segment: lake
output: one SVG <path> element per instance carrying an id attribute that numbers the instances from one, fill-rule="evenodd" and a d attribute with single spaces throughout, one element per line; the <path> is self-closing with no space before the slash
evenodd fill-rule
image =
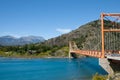
<path id="1" fill-rule="evenodd" d="M 98 59 L 94 58 L 87 57 L 87 58 L 74 59 L 62 58 L 51 58 L 29 59 L 12 58 L 8 58 L 0 57 L 0 80 L 91 80 L 93 75 L 96 73 L 103 74 L 103 75 L 107 74 L 98 64 Z"/>

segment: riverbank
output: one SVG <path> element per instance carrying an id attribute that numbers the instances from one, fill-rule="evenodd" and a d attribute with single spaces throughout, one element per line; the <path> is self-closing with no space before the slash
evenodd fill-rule
<path id="1" fill-rule="evenodd" d="M 16 58 L 68 58 L 69 55 L 68 52 L 61 52 L 57 53 L 60 55 L 51 55 L 49 54 L 51 53 L 47 52 L 36 54 L 23 53 L 21 54 L 22 53 L 12 52 L 0 52 L 0 56 L 3 57 Z M 76 54 L 76 56 L 79 58 L 84 57 L 86 56 Z M 56 54 L 55 52 L 54 54 Z"/>
<path id="2" fill-rule="evenodd" d="M 49 56 L 39 56 L 31 55 L 27 56 L 21 55 L 23 56 L 20 55 L 18 56 L 0 56 L 0 57 L 11 58 L 24 58 L 28 59 L 41 58 L 70 58 L 68 57 L 61 57 Z"/>
<path id="3" fill-rule="evenodd" d="M 21 49 L 16 48 L 18 49 L 15 48 L 15 50 L 12 50 L 8 48 L 10 50 L 6 50 L 6 48 L 1 48 L 4 50 L 0 50 L 0 56 L 6 57 L 10 57 L 23 58 L 52 58 L 50 57 L 55 58 L 53 57 L 57 58 L 61 57 L 60 58 L 68 57 L 68 53 L 69 51 L 68 47 L 63 47 L 57 48 L 59 47 L 55 47 L 50 49 L 43 48 L 46 50 L 41 50 L 41 49 L 40 47 L 38 51 L 37 49 L 35 50 L 28 50 L 25 48 L 26 49 L 22 48 L 24 49 L 19 48 Z M 12 49 L 14 49 L 13 47 Z"/>

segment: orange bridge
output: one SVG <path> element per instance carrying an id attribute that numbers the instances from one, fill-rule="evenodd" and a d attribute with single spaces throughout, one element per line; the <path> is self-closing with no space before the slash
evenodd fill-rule
<path id="1" fill-rule="evenodd" d="M 100 19 L 100 24 L 101 24 L 98 28 L 98 30 L 99 34 L 97 34 L 98 38 L 96 40 L 97 42 L 95 47 L 92 46 L 91 48 L 89 44 L 88 47 L 89 45 L 89 49 L 81 49 L 81 50 L 79 49 L 74 41 L 70 41 L 69 44 L 69 58 L 71 54 L 71 53 L 84 55 L 93 57 L 102 58 L 107 58 L 120 60 L 120 14 L 116 13 L 108 14 L 110 13 L 102 13 Z M 109 25 L 106 24 L 110 23 L 109 24 Z"/>

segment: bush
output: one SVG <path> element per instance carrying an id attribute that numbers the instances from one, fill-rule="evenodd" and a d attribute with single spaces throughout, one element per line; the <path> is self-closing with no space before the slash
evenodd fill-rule
<path id="1" fill-rule="evenodd" d="M 107 80 L 107 76 L 100 75 L 97 73 L 93 76 L 92 80 Z"/>

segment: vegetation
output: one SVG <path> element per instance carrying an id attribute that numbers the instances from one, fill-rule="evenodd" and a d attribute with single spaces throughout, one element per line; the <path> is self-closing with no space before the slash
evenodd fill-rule
<path id="1" fill-rule="evenodd" d="M 107 80 L 107 76 L 100 75 L 97 73 L 93 76 L 92 80 Z"/>
<path id="2" fill-rule="evenodd" d="M 44 44 L 28 44 L 30 45 L 18 46 L 0 46 L 0 56 L 11 57 L 31 57 L 29 58 L 34 57 L 66 57 L 68 54 L 68 47 L 64 46 L 59 47 L 61 46 L 51 46 L 53 47 L 49 46 L 48 46 Z"/>

